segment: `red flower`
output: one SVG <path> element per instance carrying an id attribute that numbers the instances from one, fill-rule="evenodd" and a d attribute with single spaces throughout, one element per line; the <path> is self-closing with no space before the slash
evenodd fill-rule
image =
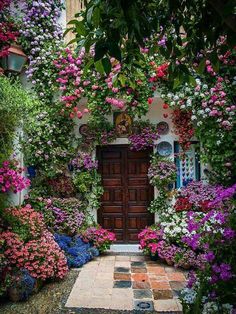
<path id="1" fill-rule="evenodd" d="M 153 101 L 153 98 L 148 98 L 148 104 L 151 105 Z"/>
<path id="2" fill-rule="evenodd" d="M 168 109 L 169 107 L 169 105 L 165 103 L 163 105 L 163 109 Z"/>

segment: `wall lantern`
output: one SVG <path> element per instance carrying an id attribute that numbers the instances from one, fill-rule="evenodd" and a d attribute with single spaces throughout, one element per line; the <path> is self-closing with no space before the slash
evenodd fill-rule
<path id="1" fill-rule="evenodd" d="M 23 51 L 22 50 L 20 46 L 14 44 L 10 46 L 10 47 L 8 50 L 8 55 L 2 58 L 2 65 L 3 69 L 7 72 L 11 72 L 20 74 L 22 71 L 24 66 L 27 61 L 27 57 Z"/>

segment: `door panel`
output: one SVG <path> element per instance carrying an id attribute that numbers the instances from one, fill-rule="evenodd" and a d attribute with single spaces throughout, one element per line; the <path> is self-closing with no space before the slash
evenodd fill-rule
<path id="1" fill-rule="evenodd" d="M 114 146 L 110 146 L 102 147 L 97 149 L 97 155 L 99 163 L 99 171 L 102 176 L 102 182 L 104 189 L 104 193 L 101 199 L 101 207 L 98 212 L 98 222 L 104 227 L 115 232 L 118 242 L 123 243 L 138 243 L 137 234 L 146 226 L 154 223 L 154 215 L 148 212 L 147 208 L 153 198 L 153 189 L 149 184 L 147 174 L 149 163 L 151 150 L 136 152 L 130 151 L 128 145 Z"/>

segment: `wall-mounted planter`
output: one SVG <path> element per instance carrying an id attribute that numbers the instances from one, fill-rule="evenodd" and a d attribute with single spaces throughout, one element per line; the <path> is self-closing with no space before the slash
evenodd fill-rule
<path id="1" fill-rule="evenodd" d="M 27 166 L 27 171 L 30 178 L 34 178 L 36 175 L 36 168 L 33 166 L 29 166 L 28 168 Z"/>

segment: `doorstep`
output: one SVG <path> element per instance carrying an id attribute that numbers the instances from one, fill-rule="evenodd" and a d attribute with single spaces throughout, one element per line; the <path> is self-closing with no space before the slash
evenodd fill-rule
<path id="1" fill-rule="evenodd" d="M 111 246 L 109 251 L 108 249 L 108 253 L 115 253 L 113 254 L 122 253 L 134 253 L 142 255 L 142 251 L 140 250 L 139 249 L 139 245 L 137 244 L 114 244 L 112 245 Z"/>

